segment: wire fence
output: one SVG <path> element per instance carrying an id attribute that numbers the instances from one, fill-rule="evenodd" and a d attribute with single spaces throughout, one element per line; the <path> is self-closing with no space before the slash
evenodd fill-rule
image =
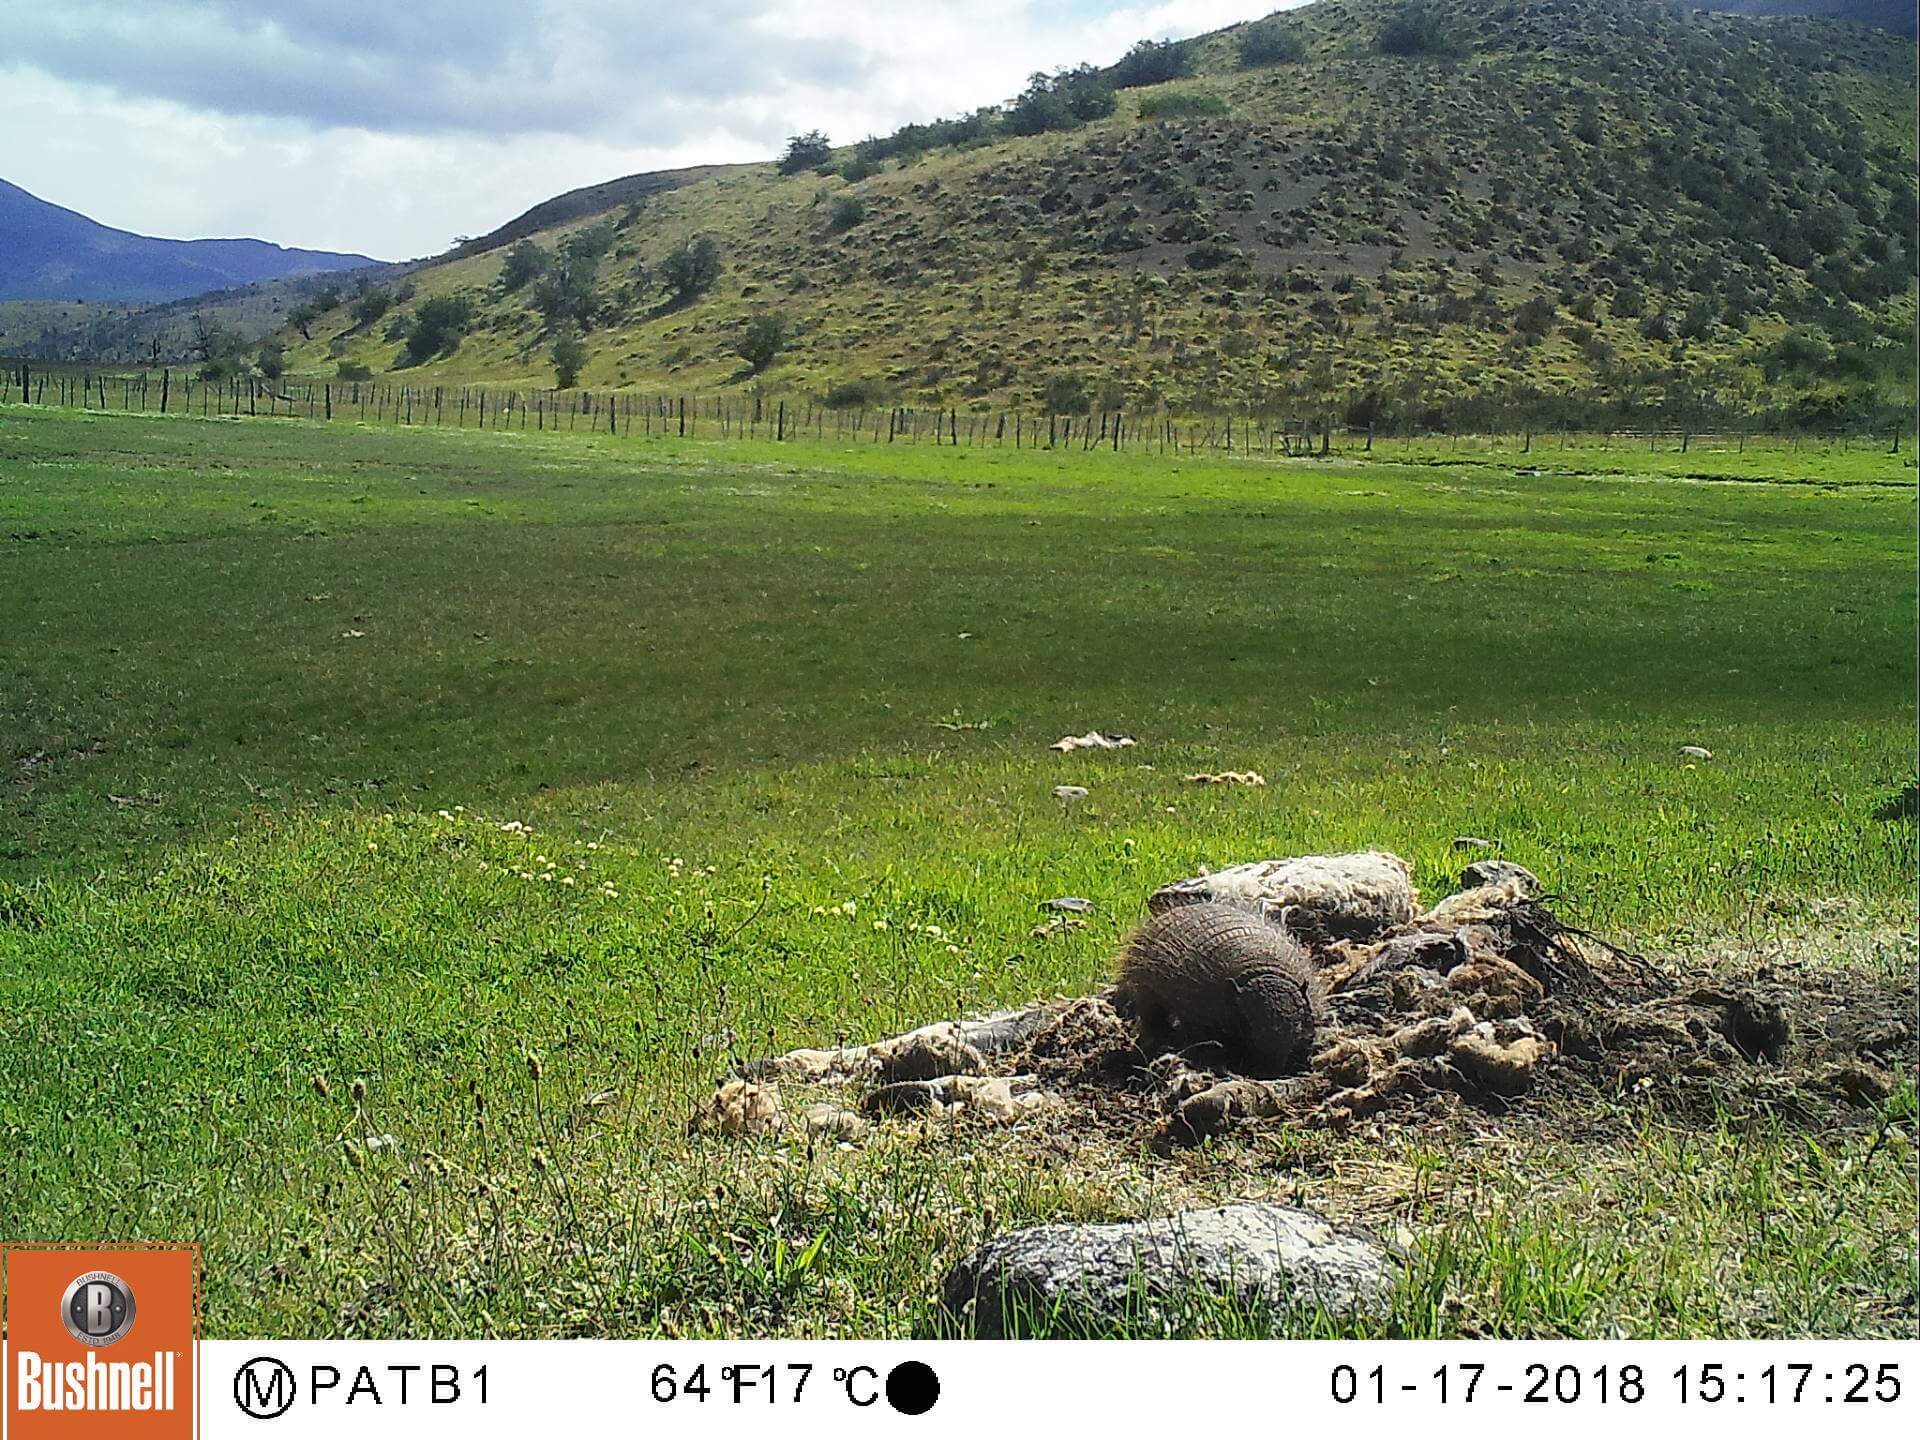
<path id="1" fill-rule="evenodd" d="M 9 362 L 8 401 L 83 410 L 210 417 L 291 418 L 418 427 L 692 438 L 794 440 L 1159 454 L 1323 455 L 1394 442 L 1531 452 L 1537 445 L 1581 443 L 1606 448 L 1689 451 L 1695 444 L 1745 449 L 1748 444 L 1830 446 L 1900 452 L 1912 433 L 1903 427 L 1808 430 L 1787 428 L 1665 425 L 1599 430 L 1586 426 L 1560 428 L 1515 420 L 1509 427 L 1454 431 L 1338 426 L 1323 420 L 1231 412 L 1186 417 L 1161 408 L 1057 413 L 1009 408 L 963 411 L 956 406 L 833 405 L 811 396 L 782 397 L 759 392 L 701 396 L 627 391 L 528 389 L 471 385 L 410 385 L 385 379 L 272 381 L 244 376 L 209 379 L 172 369 L 112 371 Z"/>

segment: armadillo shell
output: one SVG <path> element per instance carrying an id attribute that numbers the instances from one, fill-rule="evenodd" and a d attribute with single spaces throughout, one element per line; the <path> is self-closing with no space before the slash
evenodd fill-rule
<path id="1" fill-rule="evenodd" d="M 1128 939 L 1120 960 L 1119 995 L 1139 1019 L 1143 1044 L 1151 1050 L 1180 1050 L 1196 1063 L 1222 1066 L 1253 1077 L 1274 1077 L 1300 1069 L 1311 1049 L 1317 1020 L 1317 975 L 1305 952 L 1285 930 L 1243 909 L 1216 902 L 1181 906 L 1152 917 Z"/>

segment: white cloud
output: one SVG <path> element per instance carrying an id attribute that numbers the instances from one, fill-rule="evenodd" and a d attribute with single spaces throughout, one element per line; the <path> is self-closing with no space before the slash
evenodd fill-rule
<path id="1" fill-rule="evenodd" d="M 277 242 L 401 257 L 443 249 L 455 232 L 480 233 L 560 191 L 637 171 L 771 156 L 787 133 L 818 126 L 843 141 L 1009 97 L 1032 70 L 1115 58 L 1139 37 L 1191 34 L 1264 14 L 1283 0 L 1163 0 L 1159 3 L 921 0 L 909 10 L 878 0 L 710 0 L 697 11 L 649 0 L 367 0 L 66 0 L 9 18 L 12 69 L 0 73 L 0 133 L 35 135 L 0 164 L 6 179 L 109 224 L 160 235 L 254 234 Z"/>

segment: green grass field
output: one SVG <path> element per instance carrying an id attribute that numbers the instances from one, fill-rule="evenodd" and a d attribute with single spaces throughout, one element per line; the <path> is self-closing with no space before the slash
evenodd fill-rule
<path id="1" fill-rule="evenodd" d="M 1910 1331 L 1915 1301 L 1911 1087 L 1880 1120 L 1815 1134 L 1741 1095 L 1702 1121 L 1623 1094 L 1580 1127 L 1515 1120 L 1486 1133 L 1250 1137 L 1165 1160 L 1091 1144 L 1038 1165 L 1015 1133 L 883 1135 L 854 1150 L 688 1140 L 685 1120 L 735 1054 L 855 1038 L 1096 985 L 1151 888 L 1202 868 L 1271 855 L 1378 845 L 1407 855 L 1429 894 L 1448 888 L 1460 833 L 1496 837 L 1589 924 L 1656 954 L 1837 958 L 1910 975 L 1914 829 L 1872 816 L 1913 775 L 1915 594 L 1913 456 L 1824 449 L 1476 452 L 1433 446 L 1306 462 L 518 435 L 0 410 L 0 1227 L 17 1239 L 193 1238 L 206 1246 L 213 1335 L 904 1334 L 926 1329 L 939 1275 L 989 1224 L 1147 1213 L 1199 1198 L 1288 1198 L 1413 1237 L 1400 1334 L 1860 1334 Z M 1099 903 L 1086 931 L 1034 940 L 1036 901 L 1068 893 Z M 1137 734 L 1137 749 L 1064 757 L 1049 742 L 1094 728 Z M 1247 1333 L 1265 1322 L 1200 1307 L 1182 1333 Z M 1265 789 L 1200 789 L 1183 774 L 1257 769 Z"/>

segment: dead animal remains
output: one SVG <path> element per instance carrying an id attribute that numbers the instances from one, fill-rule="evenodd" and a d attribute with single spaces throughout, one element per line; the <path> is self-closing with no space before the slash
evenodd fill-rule
<path id="1" fill-rule="evenodd" d="M 866 1046 L 795 1052 L 743 1066 L 716 1098 L 706 1127 L 725 1135 L 765 1135 L 800 1126 L 809 1104 L 781 1105 L 780 1085 L 851 1093 L 845 1105 L 876 1120 L 1100 1129 L 1128 1141 L 1179 1147 L 1251 1123 L 1338 1129 L 1461 1103 L 1497 1112 L 1522 1104 L 1550 1076 L 1612 1094 L 1659 1085 L 1679 1099 L 1756 1070 L 1793 1068 L 1794 1092 L 1859 1106 L 1888 1088 L 1874 1081 L 1912 1059 L 1913 1027 L 1876 1014 L 1858 1054 L 1821 1037 L 1849 1030 L 1842 1010 L 1803 981 L 1799 995 L 1764 972 L 1691 984 L 1564 921 L 1531 872 L 1502 860 L 1468 866 L 1465 888 L 1423 908 L 1403 860 L 1383 852 L 1253 862 L 1163 887 L 1148 898 L 1149 918 L 1122 943 L 1115 986 L 1081 999 L 1059 999 L 977 1020 L 946 1021 Z M 1800 1040 L 1792 1019 L 1820 1005 L 1814 1039 Z"/>

